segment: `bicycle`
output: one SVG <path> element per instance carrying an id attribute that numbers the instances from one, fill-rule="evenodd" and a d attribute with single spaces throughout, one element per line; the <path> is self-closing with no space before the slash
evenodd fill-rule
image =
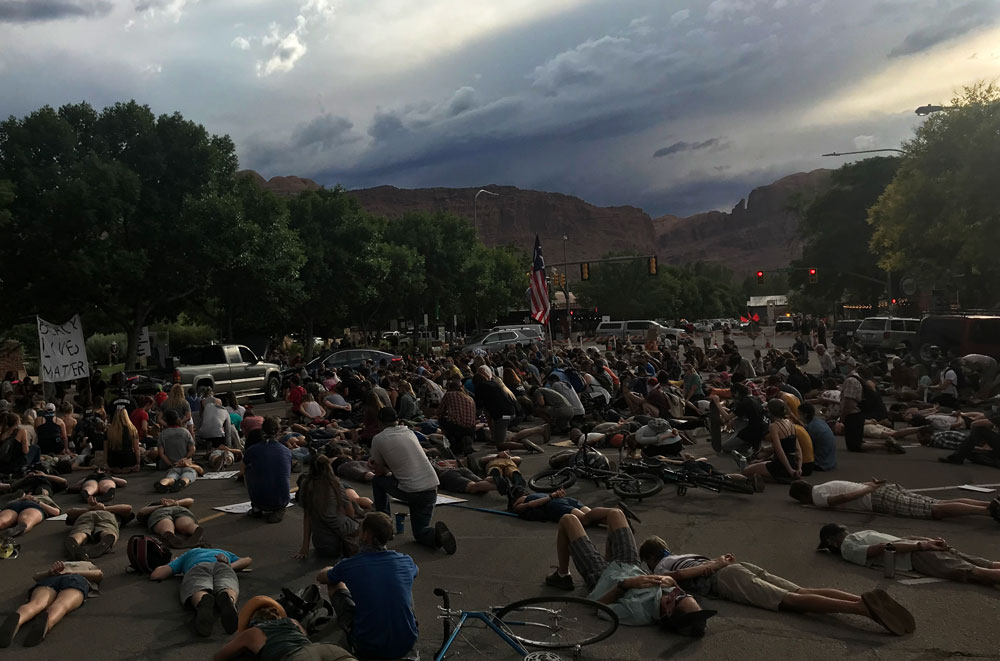
<path id="1" fill-rule="evenodd" d="M 442 645 L 434 655 L 434 661 L 442 661 L 465 624 L 471 619 L 480 620 L 526 661 L 559 661 L 563 658 L 547 649 L 573 649 L 574 659 L 580 659 L 581 647 L 602 641 L 612 635 L 618 628 L 619 620 L 614 611 L 604 604 L 584 598 L 568 596 L 536 597 L 519 600 L 502 607 L 493 607 L 485 611 L 452 610 L 450 603 L 450 594 L 462 594 L 435 587 L 434 594 L 443 600 L 439 608 L 444 633 Z M 526 647 L 544 648 L 540 651 L 529 652 Z M 595 611 L 604 617 L 595 616 Z M 457 624 L 452 621 L 459 617 Z"/>
<path id="2" fill-rule="evenodd" d="M 613 470 L 598 468 L 590 465 L 588 455 L 595 454 L 606 460 L 598 450 L 583 444 L 566 467 L 550 469 L 539 472 L 528 481 L 528 486 L 536 492 L 549 493 L 572 486 L 580 478 L 593 480 L 596 487 L 603 483 L 620 497 L 641 500 L 656 494 L 664 487 L 664 480 L 654 473 L 640 472 L 631 473 L 621 470 Z M 619 454 L 619 468 L 622 464 L 620 449 Z"/>
<path id="3" fill-rule="evenodd" d="M 727 491 L 748 495 L 756 492 L 752 482 L 741 480 L 734 480 L 728 475 L 717 472 L 713 469 L 709 472 L 696 465 L 703 462 L 686 462 L 679 464 L 675 464 L 659 460 L 655 458 L 651 458 L 632 462 L 625 470 L 637 470 L 654 472 L 662 478 L 665 483 L 671 483 L 676 485 L 677 495 L 684 496 L 689 488 L 703 488 L 716 493 Z"/>

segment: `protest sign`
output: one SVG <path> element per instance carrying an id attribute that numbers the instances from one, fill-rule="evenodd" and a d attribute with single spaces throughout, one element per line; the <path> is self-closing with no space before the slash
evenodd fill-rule
<path id="1" fill-rule="evenodd" d="M 40 377 L 43 382 L 52 383 L 68 381 L 90 376 L 83 331 L 79 315 L 75 315 L 70 321 L 63 324 L 53 324 L 37 318 L 40 352 Z"/>

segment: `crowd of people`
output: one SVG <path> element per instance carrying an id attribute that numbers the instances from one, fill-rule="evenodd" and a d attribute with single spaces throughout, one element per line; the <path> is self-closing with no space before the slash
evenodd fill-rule
<path id="1" fill-rule="evenodd" d="M 704 596 L 779 611 L 851 614 L 871 619 L 896 636 L 914 631 L 914 617 L 882 589 L 853 594 L 833 588 L 805 588 L 728 553 L 716 557 L 676 551 L 661 537 L 635 538 L 636 516 L 628 506 L 591 507 L 561 490 L 534 494 L 520 470 L 523 455 L 547 453 L 550 440 L 619 453 L 623 460 L 655 457 L 664 462 L 692 463 L 764 490 L 766 482 L 787 485 L 790 497 L 807 506 L 934 520 L 962 516 L 1000 519 L 1000 500 L 937 500 L 882 481 L 822 480 L 838 470 L 838 435 L 848 452 L 906 453 L 902 438 L 951 452 L 940 460 L 1000 466 L 1000 414 L 964 404 L 991 394 L 996 371 L 967 369 L 984 362 L 968 355 L 924 366 L 904 352 L 890 359 L 852 347 L 830 351 L 816 336 L 797 338 L 796 353 L 767 349 L 744 354 L 729 333 L 722 343 L 573 348 L 511 346 L 501 351 L 408 356 L 399 361 L 293 374 L 286 384 L 287 415 L 264 417 L 231 394 L 176 385 L 146 397 L 92 383 L 85 398 L 46 398 L 9 376 L 0 396 L 0 535 L 15 541 L 46 519 L 65 513 L 71 529 L 63 544 L 67 559 L 37 575 L 30 599 L 0 623 L 0 647 L 8 647 L 22 628 L 25 645 L 37 645 L 61 618 L 82 605 L 104 576 L 94 561 L 111 551 L 133 519 L 149 536 L 181 554 L 149 570 L 152 581 L 180 576 L 180 604 L 194 611 L 196 633 L 210 636 L 217 617 L 232 639 L 215 656 L 224 660 L 248 652 L 270 659 L 404 658 L 418 641 L 411 591 L 418 568 L 410 556 L 386 548 L 404 522 L 392 500 L 404 506 L 409 532 L 418 544 L 452 556 L 462 541 L 438 515 L 439 491 L 505 501 L 504 511 L 529 521 L 556 523 L 557 569 L 543 580 L 549 587 L 573 590 L 570 559 L 592 598 L 610 605 L 624 625 L 657 625 L 682 635 L 703 636 L 715 611 L 700 607 Z M 250 517 L 279 526 L 292 500 L 303 509 L 299 559 L 315 554 L 331 563 L 315 579 L 327 587 L 339 629 L 338 644 L 314 643 L 278 602 L 260 594 L 239 606 L 239 573 L 252 559 L 208 544 L 190 498 L 179 494 L 209 472 L 231 471 L 246 486 Z M 821 547 L 859 565 L 879 563 L 888 549 L 899 568 L 961 581 L 1000 584 L 1000 564 L 956 551 L 940 538 L 905 538 L 829 524 L 820 531 Z M 151 488 L 160 498 L 138 509 L 113 501 L 147 468 L 157 472 Z M 598 552 L 586 529 L 600 526 L 607 534 L 607 554 Z M 811 349 L 820 358 L 818 371 L 801 358 Z M 63 499 L 62 492 L 79 494 L 81 504 L 71 508 Z"/>

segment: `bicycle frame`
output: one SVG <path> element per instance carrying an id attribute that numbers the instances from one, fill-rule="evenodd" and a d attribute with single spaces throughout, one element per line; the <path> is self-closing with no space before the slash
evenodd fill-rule
<path id="1" fill-rule="evenodd" d="M 528 654 L 527 650 L 516 641 L 502 627 L 497 625 L 496 620 L 492 613 L 488 613 L 480 611 L 461 611 L 461 616 L 447 640 L 434 658 L 435 661 L 442 661 L 447 654 L 451 645 L 454 641 L 465 623 L 470 618 L 480 620 L 484 623 L 523 658 Z"/>

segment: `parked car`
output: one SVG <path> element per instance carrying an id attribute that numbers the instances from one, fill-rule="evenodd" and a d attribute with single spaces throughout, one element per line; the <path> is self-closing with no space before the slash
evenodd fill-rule
<path id="1" fill-rule="evenodd" d="M 855 332 L 854 339 L 863 346 L 866 351 L 876 349 L 891 351 L 902 345 L 911 350 L 915 348 L 917 331 L 920 323 L 919 319 L 895 317 L 869 317 L 864 320 Z"/>
<path id="2" fill-rule="evenodd" d="M 596 335 L 599 340 L 614 337 L 623 341 L 627 339 L 633 342 L 643 342 L 646 338 L 649 329 L 655 328 L 659 338 L 667 338 L 676 343 L 680 340 L 687 337 L 687 332 L 682 329 L 669 328 L 651 320 L 626 320 L 624 321 L 609 321 L 598 324 L 596 331 Z"/>
<path id="3" fill-rule="evenodd" d="M 794 322 L 790 319 L 779 319 L 775 321 L 774 332 L 795 332 L 795 327 Z"/>
<path id="4" fill-rule="evenodd" d="M 833 345 L 843 348 L 845 348 L 853 342 L 854 335 L 861 323 L 861 320 L 839 320 L 833 324 L 830 335 L 830 339 Z"/>
<path id="5" fill-rule="evenodd" d="M 186 348 L 170 359 L 174 366 L 172 373 L 172 382 L 179 383 L 186 389 L 192 386 L 197 388 L 210 387 L 217 393 L 232 392 L 239 396 L 249 396 L 264 395 L 267 401 L 276 401 L 281 395 L 281 373 L 278 365 L 261 361 L 251 349 L 242 345 L 205 345 Z"/>
<path id="6" fill-rule="evenodd" d="M 512 345 L 522 346 L 526 346 L 538 341 L 538 337 L 530 337 L 522 331 L 518 330 L 502 330 L 500 331 L 492 331 L 474 336 L 468 340 L 466 344 L 463 348 L 463 351 L 469 352 L 479 349 L 487 351 L 497 351 Z"/>
<path id="7" fill-rule="evenodd" d="M 526 336 L 534 339 L 539 342 L 545 341 L 545 327 L 540 324 L 525 324 L 523 325 L 506 325 L 494 326 L 490 331 L 498 331 L 515 330 L 520 332 Z"/>
<path id="8" fill-rule="evenodd" d="M 943 355 L 962 356 L 974 353 L 988 355 L 1000 360 L 1000 316 L 988 315 L 972 315 L 950 314 L 946 315 L 928 315 L 921 320 L 914 344 L 922 361 L 931 361 L 931 346 L 937 346 Z"/>

